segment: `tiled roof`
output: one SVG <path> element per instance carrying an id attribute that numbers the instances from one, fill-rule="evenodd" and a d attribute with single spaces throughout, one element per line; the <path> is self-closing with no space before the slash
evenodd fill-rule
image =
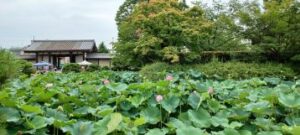
<path id="1" fill-rule="evenodd" d="M 107 53 L 88 53 L 86 58 L 89 59 L 111 59 L 112 58 L 111 54 Z"/>
<path id="2" fill-rule="evenodd" d="M 24 55 L 17 55 L 18 58 L 28 60 L 32 60 L 36 59 L 36 56 L 33 54 L 34 55 L 28 54 Z"/>
<path id="3" fill-rule="evenodd" d="M 24 52 L 38 52 L 55 51 L 84 51 L 95 52 L 97 49 L 96 45 L 94 40 L 33 40 L 31 44 L 32 45 L 30 45 L 24 49 Z"/>

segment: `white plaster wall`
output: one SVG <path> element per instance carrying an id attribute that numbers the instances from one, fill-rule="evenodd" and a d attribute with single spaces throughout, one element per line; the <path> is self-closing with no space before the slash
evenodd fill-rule
<path id="1" fill-rule="evenodd" d="M 83 61 L 83 56 L 82 55 L 78 55 L 77 57 L 76 55 L 76 61 L 74 62 L 78 63 Z"/>

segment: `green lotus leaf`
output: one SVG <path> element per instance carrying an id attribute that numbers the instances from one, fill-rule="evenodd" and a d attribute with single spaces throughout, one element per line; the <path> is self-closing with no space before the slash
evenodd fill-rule
<path id="1" fill-rule="evenodd" d="M 232 108 L 231 111 L 231 113 L 229 117 L 236 120 L 244 120 L 248 119 L 248 118 L 250 114 L 250 113 L 246 111 L 245 112 L 243 108 Z"/>
<path id="2" fill-rule="evenodd" d="M 104 117 L 101 121 L 100 119 L 99 121 L 95 123 L 94 134 L 99 135 L 106 135 L 108 130 L 107 126 L 110 121 L 111 117 L 109 116 Z"/>
<path id="3" fill-rule="evenodd" d="M 138 106 L 140 105 L 147 99 L 145 97 L 139 94 L 138 94 L 130 98 L 129 97 L 129 101 L 132 102 L 130 103 L 136 107 L 140 107 Z"/>
<path id="4" fill-rule="evenodd" d="M 103 105 L 105 106 L 101 106 L 97 108 L 98 112 L 97 110 L 96 114 L 102 117 L 109 115 L 112 113 L 113 113 L 114 110 L 115 109 L 107 105 Z"/>
<path id="5" fill-rule="evenodd" d="M 113 83 L 115 84 L 111 84 L 106 87 L 108 88 L 112 91 L 114 91 L 118 93 L 122 93 L 121 92 L 126 90 L 128 87 L 129 86 L 123 83 Z"/>
<path id="6" fill-rule="evenodd" d="M 229 121 L 226 117 L 220 117 L 214 116 L 211 118 L 211 122 L 213 126 L 218 127 L 219 126 L 228 127 L 229 123 L 228 125 Z"/>
<path id="7" fill-rule="evenodd" d="M 199 94 L 195 92 L 194 92 L 190 94 L 188 98 L 188 104 L 194 109 L 198 109 L 201 104 L 202 101 Z"/>
<path id="8" fill-rule="evenodd" d="M 142 109 L 141 116 L 143 116 L 146 120 L 146 121 L 152 124 L 155 124 L 161 120 L 161 116 L 160 111 L 157 107 L 149 107 L 147 108 L 143 110 Z"/>
<path id="9" fill-rule="evenodd" d="M 89 113 L 92 113 L 96 110 L 92 108 L 87 106 L 83 106 L 85 107 L 81 107 L 75 110 L 74 113 L 74 114 L 79 115 L 85 115 Z"/>
<path id="10" fill-rule="evenodd" d="M 27 112 L 32 113 L 42 114 L 43 112 L 44 111 L 40 108 L 42 107 L 37 106 L 27 105 L 23 105 L 20 107 L 23 111 Z"/>
<path id="11" fill-rule="evenodd" d="M 268 110 L 270 106 L 270 103 L 267 101 L 261 101 L 254 103 L 250 103 L 247 105 L 245 107 L 246 110 L 249 111 L 260 114 L 268 113 L 265 111 Z"/>
<path id="12" fill-rule="evenodd" d="M 300 126 L 300 117 L 296 117 L 292 115 L 293 116 L 289 116 L 285 118 L 285 121 L 291 126 Z"/>
<path id="13" fill-rule="evenodd" d="M 132 107 L 133 109 L 133 105 L 128 101 L 122 101 L 120 104 L 121 109 L 125 111 L 129 111 Z"/>
<path id="14" fill-rule="evenodd" d="M 299 135 L 300 131 L 300 126 L 294 126 L 296 127 L 292 127 L 291 131 L 292 135 Z"/>
<path id="15" fill-rule="evenodd" d="M 157 129 L 152 129 L 147 132 L 146 135 L 165 135 L 168 131 L 165 129 L 159 129 L 155 128 Z"/>
<path id="16" fill-rule="evenodd" d="M 179 120 L 175 118 L 170 118 L 169 122 L 166 124 L 167 126 L 174 129 L 174 128 L 178 129 L 186 126 L 186 124 Z"/>
<path id="17" fill-rule="evenodd" d="M 94 128 L 94 124 L 90 122 L 84 122 L 80 121 L 70 126 L 68 126 L 61 128 L 63 132 L 65 132 L 69 133 L 73 135 L 92 135 L 92 132 Z"/>
<path id="18" fill-rule="evenodd" d="M 252 133 L 250 131 L 246 130 L 241 130 L 239 131 L 240 135 L 252 135 Z"/>
<path id="19" fill-rule="evenodd" d="M 252 78 L 251 81 L 250 79 L 248 83 L 252 86 L 256 88 L 260 86 L 263 86 L 267 84 L 266 82 L 258 78 Z"/>
<path id="20" fill-rule="evenodd" d="M 55 119 L 55 120 L 59 120 L 64 121 L 68 120 L 67 115 L 60 111 L 58 111 L 55 109 L 47 108 L 47 109 L 45 113 L 47 117 L 51 117 Z"/>
<path id="21" fill-rule="evenodd" d="M 0 126 L 0 134 L 3 135 L 9 135 L 9 134 L 6 128 Z"/>
<path id="22" fill-rule="evenodd" d="M 43 128 L 47 126 L 47 122 L 45 117 L 40 116 L 36 116 L 30 121 L 28 121 L 26 122 L 28 126 L 32 129 L 39 129 Z"/>
<path id="23" fill-rule="evenodd" d="M 262 118 L 256 118 L 256 119 L 253 123 L 253 124 L 258 126 L 259 127 L 265 130 L 270 130 L 272 125 L 273 125 L 273 123 L 270 119 Z"/>
<path id="24" fill-rule="evenodd" d="M 287 107 L 292 108 L 299 108 L 300 106 L 300 95 L 296 93 L 292 93 L 288 94 L 280 93 L 278 99 L 281 104 Z"/>
<path id="25" fill-rule="evenodd" d="M 142 125 L 146 123 L 146 121 L 144 117 L 140 117 L 140 118 L 135 119 L 134 123 L 134 127 L 135 125 L 136 127 Z"/>
<path id="26" fill-rule="evenodd" d="M 5 91 L 0 91 L 0 102 L 3 98 L 4 99 L 8 97 L 9 97 L 9 93 Z"/>
<path id="27" fill-rule="evenodd" d="M 257 133 L 257 135 L 282 135 L 282 133 L 278 131 L 264 131 Z"/>
<path id="28" fill-rule="evenodd" d="M 213 99 L 209 99 L 211 100 L 207 100 L 207 102 L 209 109 L 213 112 L 217 112 L 220 108 L 221 106 L 219 102 Z"/>
<path id="29" fill-rule="evenodd" d="M 211 123 L 211 118 L 210 114 L 207 111 L 203 109 L 198 109 L 200 110 L 195 111 L 197 110 L 189 110 L 188 113 L 189 120 L 193 122 L 196 126 L 201 128 L 210 127 Z"/>
<path id="30" fill-rule="evenodd" d="M 239 122 L 235 121 L 234 121 L 230 123 L 228 127 L 232 129 L 239 128 L 243 126 L 243 124 Z"/>
<path id="31" fill-rule="evenodd" d="M 53 124 L 56 128 L 60 128 L 68 126 L 70 126 L 76 123 L 76 120 L 63 121 L 59 120 L 55 120 L 54 119 Z"/>
<path id="32" fill-rule="evenodd" d="M 204 133 L 200 128 L 196 128 L 191 126 L 186 126 L 184 127 L 183 127 L 179 129 L 176 130 L 176 134 L 179 135 L 204 135 Z"/>
<path id="33" fill-rule="evenodd" d="M 236 130 L 232 128 L 226 128 L 224 131 L 224 135 L 240 135 L 240 133 Z"/>
<path id="34" fill-rule="evenodd" d="M 19 121 L 21 117 L 19 112 L 18 110 L 14 108 L 0 107 L 0 121 L 14 122 L 18 122 Z"/>
<path id="35" fill-rule="evenodd" d="M 175 96 L 169 96 L 171 97 L 167 97 L 166 99 L 163 99 L 162 104 L 161 102 L 163 108 L 168 112 L 171 113 L 171 112 L 175 112 L 177 107 L 178 107 L 180 102 L 180 98 L 179 98 Z"/>
<path id="36" fill-rule="evenodd" d="M 122 120 L 122 115 L 119 113 L 115 113 L 111 114 L 111 117 L 109 123 L 107 125 L 107 133 L 109 133 L 113 131 L 118 127 Z"/>
<path id="37" fill-rule="evenodd" d="M 267 77 L 263 79 L 265 80 L 264 81 L 268 83 L 269 84 L 274 85 L 278 85 L 280 83 L 281 79 L 279 78 L 271 78 Z"/>

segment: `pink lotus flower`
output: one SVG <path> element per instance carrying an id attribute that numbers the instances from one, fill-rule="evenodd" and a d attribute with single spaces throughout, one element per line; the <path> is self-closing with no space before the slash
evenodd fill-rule
<path id="1" fill-rule="evenodd" d="M 106 85 L 107 85 L 111 82 L 109 80 L 105 79 L 104 81 L 103 79 L 103 84 Z"/>
<path id="2" fill-rule="evenodd" d="M 173 80 L 173 76 L 171 75 L 167 75 L 166 78 L 166 80 L 171 81 Z"/>
<path id="3" fill-rule="evenodd" d="M 53 87 L 53 84 L 51 83 L 46 84 L 45 86 L 47 89 Z"/>
<path id="4" fill-rule="evenodd" d="M 209 87 L 208 90 L 208 94 L 213 94 L 214 93 L 214 89 L 211 87 Z"/>
<path id="5" fill-rule="evenodd" d="M 156 97 L 155 97 L 157 102 L 161 102 L 163 100 L 163 96 L 161 95 L 156 95 Z"/>

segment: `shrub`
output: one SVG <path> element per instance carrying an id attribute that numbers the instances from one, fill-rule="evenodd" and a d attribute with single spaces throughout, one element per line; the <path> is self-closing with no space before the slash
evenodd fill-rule
<path id="1" fill-rule="evenodd" d="M 63 67 L 62 71 L 63 73 L 76 72 L 80 72 L 80 68 L 81 68 L 79 64 L 73 63 L 68 63 L 70 64 L 65 64 Z"/>
<path id="2" fill-rule="evenodd" d="M 224 62 L 226 63 L 220 62 L 212 62 L 205 64 L 201 65 L 201 64 L 195 66 L 196 70 L 201 71 L 207 75 L 210 76 L 214 76 L 216 75 L 221 77 L 225 79 L 246 79 L 254 77 L 278 77 L 286 79 L 290 79 L 295 78 L 296 74 L 291 67 L 276 63 L 250 63 L 236 62 L 232 61 L 230 62 Z"/>
<path id="3" fill-rule="evenodd" d="M 16 57 L 10 52 L 6 50 L 1 49 L 0 52 L 0 64 L 1 62 L 0 67 L 0 86 L 8 79 L 14 77 L 16 75 L 17 75 L 19 67 L 18 61 Z"/>
<path id="4" fill-rule="evenodd" d="M 101 70 L 101 67 L 99 65 L 95 64 L 91 64 L 91 65 L 87 67 L 86 71 L 91 72 L 97 71 Z"/>
<path id="5" fill-rule="evenodd" d="M 162 77 L 166 75 L 167 72 L 178 71 L 186 71 L 189 69 L 193 69 L 193 70 L 201 72 L 205 74 L 209 77 L 216 77 L 226 79 L 246 79 L 254 77 L 279 77 L 285 79 L 292 79 L 297 75 L 291 67 L 282 64 L 272 63 L 265 63 L 267 64 L 259 63 L 247 63 L 231 61 L 229 62 L 222 62 L 215 61 L 208 63 L 204 64 L 186 65 L 171 65 L 164 63 L 156 63 L 145 66 L 140 70 L 141 75 L 145 77 L 147 79 L 153 80 L 157 80 Z"/>
<path id="6" fill-rule="evenodd" d="M 19 60 L 20 65 L 20 69 L 21 73 L 25 74 L 25 75 L 29 76 L 34 73 L 35 73 L 35 69 L 33 67 L 32 63 L 28 62 L 24 60 Z"/>
<path id="7" fill-rule="evenodd" d="M 108 70 L 112 69 L 108 66 L 107 66 L 100 67 L 104 70 Z"/>

